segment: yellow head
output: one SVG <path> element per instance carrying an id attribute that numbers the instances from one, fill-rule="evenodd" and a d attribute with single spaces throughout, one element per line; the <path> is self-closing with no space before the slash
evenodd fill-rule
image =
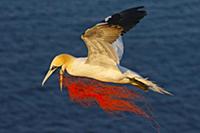
<path id="1" fill-rule="evenodd" d="M 60 71 L 61 76 L 67 68 L 72 62 L 74 58 L 73 56 L 66 54 L 61 54 L 57 56 L 56 56 L 51 63 L 50 67 L 46 75 L 43 80 L 42 85 L 42 87 L 47 80 L 52 74 L 54 72 L 59 68 L 61 68 Z M 62 90 L 62 82 L 60 82 L 60 87 Z"/>

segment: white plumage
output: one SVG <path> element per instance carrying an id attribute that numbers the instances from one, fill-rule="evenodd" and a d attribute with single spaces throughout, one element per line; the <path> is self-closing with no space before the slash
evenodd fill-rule
<path id="1" fill-rule="evenodd" d="M 122 35 L 125 33 L 138 23 L 140 19 L 141 19 L 146 15 L 146 11 L 142 10 L 144 7 L 138 7 L 132 8 L 115 14 L 104 19 L 105 20 L 88 29 L 85 32 L 81 37 L 84 41 L 88 49 L 88 56 L 83 58 L 77 58 L 67 54 L 62 54 L 55 57 L 51 64 L 48 72 L 44 79 L 42 85 L 48 78 L 57 68 L 61 68 L 60 75 L 66 72 L 71 75 L 75 76 L 92 78 L 100 81 L 124 84 L 131 84 L 141 89 L 146 90 L 152 90 L 164 94 L 171 94 L 159 86 L 127 68 L 119 65 L 122 58 L 124 50 L 124 47 L 122 39 Z M 62 88 L 62 81 L 61 86 Z"/>

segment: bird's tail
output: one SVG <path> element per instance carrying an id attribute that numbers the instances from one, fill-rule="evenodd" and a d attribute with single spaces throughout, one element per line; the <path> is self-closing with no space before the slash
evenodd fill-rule
<path id="1" fill-rule="evenodd" d="M 145 91 L 151 90 L 159 93 L 169 95 L 173 95 L 173 94 L 160 87 L 154 83 L 145 78 L 141 77 L 136 77 L 129 79 L 131 80 L 131 84 Z"/>

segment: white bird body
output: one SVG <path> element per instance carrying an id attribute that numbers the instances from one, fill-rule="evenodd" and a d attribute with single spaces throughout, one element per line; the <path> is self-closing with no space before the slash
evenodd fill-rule
<path id="1" fill-rule="evenodd" d="M 131 8 L 115 14 L 106 18 L 105 20 L 86 30 L 81 36 L 87 47 L 88 51 L 88 56 L 83 58 L 77 58 L 67 54 L 62 54 L 55 57 L 51 63 L 50 68 L 43 81 L 42 86 L 48 78 L 56 69 L 61 67 L 60 74 L 62 75 L 65 71 L 69 74 L 75 76 L 91 78 L 101 81 L 106 82 L 118 83 L 123 84 L 131 84 L 143 90 L 152 90 L 164 94 L 171 94 L 147 79 L 132 71 L 124 67 L 120 66 L 120 61 L 122 57 L 124 50 L 124 45 L 122 39 L 122 35 L 132 28 L 134 26 L 146 15 L 146 11 L 139 9 L 143 9 L 143 7 L 138 7 L 134 8 Z M 62 82 L 60 82 L 60 86 L 62 87 Z"/>
<path id="2" fill-rule="evenodd" d="M 110 67 L 106 67 L 98 65 L 89 64 L 85 61 L 87 61 L 87 58 L 75 58 L 74 60 L 67 69 L 67 73 L 74 76 L 86 77 L 96 79 L 105 82 L 122 83 L 127 83 L 131 82 L 127 79 L 126 78 L 127 76 L 123 73 L 120 70 L 117 66 Z"/>

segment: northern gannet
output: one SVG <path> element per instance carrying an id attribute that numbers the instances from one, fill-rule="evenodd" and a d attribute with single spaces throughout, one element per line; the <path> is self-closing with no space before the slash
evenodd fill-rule
<path id="1" fill-rule="evenodd" d="M 87 47 L 88 51 L 88 57 L 81 57 L 77 58 L 71 55 L 67 54 L 61 54 L 55 57 L 51 63 L 50 67 L 46 75 L 43 80 L 42 87 L 46 81 L 54 71 L 60 68 L 60 75 L 62 75 L 66 72 L 72 76 L 85 77 L 95 79 L 100 81 L 107 82 L 123 84 L 130 84 L 139 88 L 146 91 L 151 90 L 163 94 L 173 95 L 171 93 L 165 90 L 157 85 L 146 78 L 144 78 L 135 72 L 127 68 L 120 65 L 120 61 L 122 57 L 124 51 L 124 47 L 122 39 L 122 35 L 128 31 L 133 27 L 147 14 L 143 6 L 132 8 L 116 13 L 111 16 L 106 17 L 103 21 L 88 29 L 81 35 L 82 40 L 84 41 Z M 62 90 L 62 76 L 60 79 L 60 87 Z"/>

